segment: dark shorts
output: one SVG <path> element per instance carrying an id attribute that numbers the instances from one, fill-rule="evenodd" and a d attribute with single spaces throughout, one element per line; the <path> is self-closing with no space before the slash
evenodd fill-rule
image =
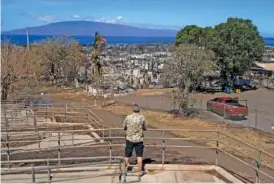
<path id="1" fill-rule="evenodd" d="M 125 156 L 127 157 L 131 157 L 132 155 L 133 149 L 135 149 L 136 156 L 138 157 L 142 157 L 143 155 L 144 146 L 143 142 L 131 142 L 127 140 L 126 141 Z"/>

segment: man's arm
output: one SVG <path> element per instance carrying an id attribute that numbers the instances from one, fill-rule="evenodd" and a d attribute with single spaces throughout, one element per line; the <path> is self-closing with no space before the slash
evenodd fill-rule
<path id="1" fill-rule="evenodd" d="M 126 130 L 127 130 L 127 121 L 128 117 L 126 117 L 123 123 L 123 129 Z"/>
<path id="2" fill-rule="evenodd" d="M 147 123 L 144 117 L 143 119 L 143 130 L 147 130 Z"/>

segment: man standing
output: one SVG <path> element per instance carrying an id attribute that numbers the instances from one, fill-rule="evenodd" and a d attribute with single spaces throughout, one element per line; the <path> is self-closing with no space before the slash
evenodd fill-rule
<path id="1" fill-rule="evenodd" d="M 145 173 L 142 169 L 142 161 L 144 147 L 143 140 L 144 135 L 143 131 L 147 129 L 147 124 L 143 115 L 139 114 L 140 110 L 139 106 L 136 103 L 133 107 L 133 113 L 127 116 L 124 122 L 123 126 L 126 131 L 126 139 L 125 158 L 125 163 L 127 167 L 130 161 L 130 157 L 132 156 L 133 149 L 135 149 L 135 151 L 137 158 L 138 167 L 140 172 L 140 176 L 141 176 Z"/>

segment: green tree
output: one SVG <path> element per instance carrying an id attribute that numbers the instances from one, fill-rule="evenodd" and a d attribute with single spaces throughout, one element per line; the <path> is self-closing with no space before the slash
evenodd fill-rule
<path id="1" fill-rule="evenodd" d="M 200 47 L 204 47 L 212 50 L 216 45 L 217 40 L 216 35 L 216 30 L 211 27 L 207 27 L 203 28 L 193 25 L 189 25 L 191 26 L 186 26 L 177 33 L 175 45 L 184 44 L 194 44 Z"/>
<path id="2" fill-rule="evenodd" d="M 213 28 L 209 27 L 203 28 L 193 25 L 187 26 L 185 27 L 177 33 L 175 45 L 184 44 L 194 44 L 200 47 L 204 47 L 211 50 L 215 52 L 216 59 L 223 78 L 227 81 L 229 78 L 233 80 L 236 76 L 241 75 L 245 72 L 249 70 L 255 60 L 260 60 L 264 51 L 265 46 L 263 38 L 261 37 L 257 28 L 250 19 L 232 18 L 228 18 L 227 22 L 219 24 Z"/>
<path id="3" fill-rule="evenodd" d="M 237 75 L 241 75 L 251 67 L 252 63 L 256 60 L 260 60 L 264 51 L 265 46 L 263 38 L 261 37 L 257 28 L 252 22 L 251 20 L 238 18 L 228 18 L 227 22 L 219 24 L 215 27 L 217 40 L 215 47 L 213 49 L 217 57 L 218 63 L 225 79 L 230 75 L 233 80 Z"/>
<path id="4" fill-rule="evenodd" d="M 189 25 L 187 26 L 186 26 L 178 32 L 176 36 L 176 40 L 175 44 L 177 45 L 182 44 L 191 44 L 200 45 L 202 33 L 202 28 L 195 25 Z"/>

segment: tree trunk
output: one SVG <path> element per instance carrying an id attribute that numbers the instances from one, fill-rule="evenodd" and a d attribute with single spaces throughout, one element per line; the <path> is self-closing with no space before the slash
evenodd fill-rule
<path id="1" fill-rule="evenodd" d="M 2 85 L 1 96 L 1 100 L 3 101 L 7 100 L 9 92 L 9 87 L 10 89 L 9 85 L 4 85 L 3 87 Z"/>

